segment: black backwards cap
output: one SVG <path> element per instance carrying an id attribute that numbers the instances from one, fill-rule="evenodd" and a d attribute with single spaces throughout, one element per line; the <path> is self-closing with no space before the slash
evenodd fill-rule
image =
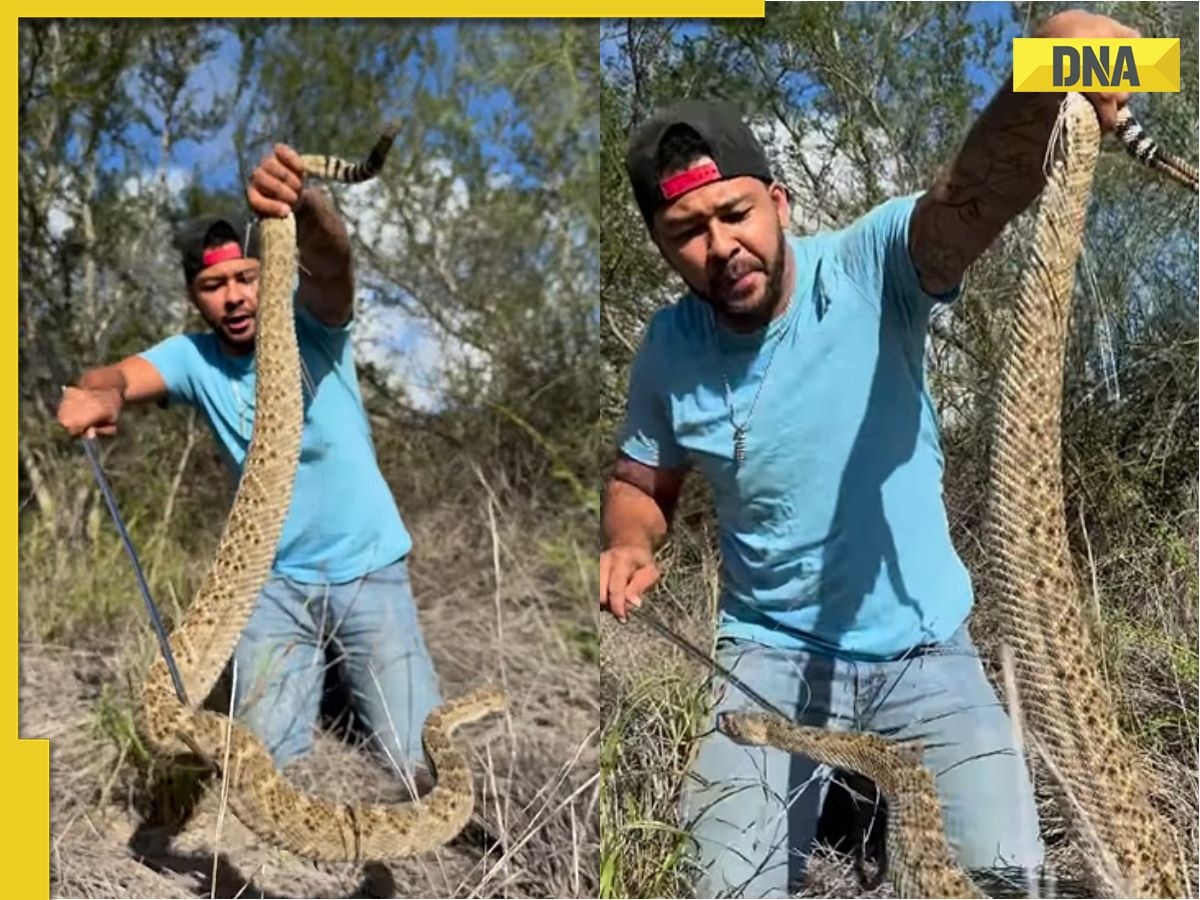
<path id="1" fill-rule="evenodd" d="M 244 215 L 209 215 L 193 219 L 180 228 L 175 237 L 175 242 L 181 254 L 181 260 L 186 283 L 190 285 L 198 273 L 209 266 L 229 259 L 248 258 L 258 259 L 260 255 L 257 229 L 253 228 L 254 220 Z"/>
<path id="2" fill-rule="evenodd" d="M 725 102 L 688 99 L 657 111 L 630 139 L 626 163 L 636 200 L 647 226 L 651 225 L 654 213 L 661 207 L 689 191 L 711 182 L 750 175 L 769 183 L 774 180 L 763 148 L 733 105 Z M 708 147 L 712 162 L 660 179 L 659 148 L 665 135 L 675 126 L 685 126 L 693 130 Z"/>

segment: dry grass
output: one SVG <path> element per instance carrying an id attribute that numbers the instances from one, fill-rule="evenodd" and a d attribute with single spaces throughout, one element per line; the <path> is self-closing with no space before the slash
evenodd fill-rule
<path id="1" fill-rule="evenodd" d="M 677 818 L 676 805 L 683 776 L 697 737 L 713 725 L 706 710 L 708 674 L 634 618 L 627 626 L 604 624 L 601 629 L 602 689 L 602 796 L 601 897 L 689 897 L 690 872 L 683 852 L 687 838 Z M 1101 618 L 1107 672 L 1127 723 L 1156 782 L 1152 801 L 1172 820 L 1194 886 L 1197 860 L 1197 655 L 1196 648 L 1197 554 L 1194 516 L 1188 515 L 1168 534 L 1147 535 L 1136 558 L 1128 544 L 1082 555 L 1082 582 Z M 677 531 L 665 555 L 664 580 L 646 602 L 700 648 L 711 648 L 714 636 L 717 557 L 705 517 L 692 514 Z M 1048 774 L 1035 758 L 1031 764 L 1048 861 L 1040 896 L 1086 896 L 1080 850 L 1070 841 Z M 807 897 L 892 897 L 888 883 L 864 888 L 847 856 L 819 846 L 801 895 Z M 986 595 L 979 598 L 971 628 L 999 691 L 1003 695 L 997 646 L 992 643 Z M 955 538 L 970 568 L 978 566 L 971 523 Z M 996 895 L 1024 896 L 1018 886 Z M 703 505 L 693 496 L 693 510 Z"/>
<path id="2" fill-rule="evenodd" d="M 686 861 L 687 835 L 678 822 L 676 804 L 697 736 L 708 727 L 708 672 L 633 616 L 625 626 L 606 615 L 601 624 L 602 742 L 601 764 L 602 798 L 601 897 L 688 897 L 690 874 Z M 707 652 L 711 652 L 718 591 L 716 558 L 708 544 L 712 537 L 703 526 L 698 530 L 679 529 L 662 556 L 664 577 L 647 601 L 673 630 Z"/>
<path id="3" fill-rule="evenodd" d="M 596 640 L 590 605 L 580 601 L 596 565 L 565 524 L 537 516 L 525 505 L 498 500 L 480 487 L 474 508 L 448 508 L 409 521 L 418 552 L 409 560 L 420 619 L 446 695 L 454 696 L 489 678 L 506 686 L 512 700 L 508 712 L 465 729 L 477 774 L 476 816 L 461 837 L 439 850 L 393 864 L 317 866 L 263 844 L 232 816 L 223 814 L 218 784 L 205 787 L 183 828 L 145 819 L 152 800 L 183 802 L 189 793 L 180 779 L 157 780 L 131 726 L 133 688 L 155 648 L 142 612 L 135 603 L 87 621 L 55 607 L 54 591 L 68 576 L 38 569 L 36 558 L 23 553 L 21 735 L 51 738 L 52 897 L 594 896 L 597 890 L 598 817 Z M 306 789 L 339 799 L 407 800 L 408 794 L 384 761 L 365 753 L 350 722 L 330 721 L 311 756 L 292 765 L 287 774 Z M 63 638 L 51 644 L 37 626 L 53 618 Z M 190 578 L 202 571 L 204 560 L 190 560 Z M 116 569 L 129 564 L 118 557 L 108 563 Z M 88 593 L 86 581 L 72 595 Z"/>

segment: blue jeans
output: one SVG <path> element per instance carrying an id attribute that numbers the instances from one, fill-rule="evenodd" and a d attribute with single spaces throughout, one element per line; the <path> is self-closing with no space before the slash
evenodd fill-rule
<path id="1" fill-rule="evenodd" d="M 327 666 L 325 649 L 332 644 L 360 719 L 376 745 L 397 769 L 409 772 L 424 761 L 420 733 L 427 714 L 440 703 L 439 685 L 417 621 L 406 563 L 404 559 L 352 581 L 338 584 L 305 584 L 277 575 L 266 584 L 235 650 L 236 676 L 234 695 L 235 714 L 264 741 L 279 767 L 311 750 Z"/>
<path id="2" fill-rule="evenodd" d="M 839 730 L 872 731 L 895 740 L 919 738 L 925 746 L 925 763 L 934 773 L 950 845 L 959 864 L 969 869 L 1040 866 L 1043 854 L 1032 788 L 1023 762 L 1014 751 L 1009 719 L 990 686 L 965 625 L 945 643 L 897 661 L 859 662 L 803 651 L 777 649 L 747 641 L 723 639 L 718 643 L 717 660 L 796 722 Z M 695 841 L 694 860 L 700 871 L 696 889 L 697 897 L 787 897 L 790 886 L 801 879 L 833 771 L 806 758 L 772 748 L 741 746 L 714 730 L 702 737 L 681 797 L 681 814 Z M 720 681 L 716 712 L 759 707 L 733 686 Z"/>

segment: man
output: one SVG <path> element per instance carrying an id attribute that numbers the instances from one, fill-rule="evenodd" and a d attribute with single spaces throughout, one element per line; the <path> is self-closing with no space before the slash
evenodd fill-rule
<path id="1" fill-rule="evenodd" d="M 666 535 L 686 472 L 696 468 L 712 487 L 719 525 L 723 590 L 718 629 L 717 660 L 799 723 L 924 741 L 926 765 L 934 772 L 950 842 L 960 864 L 973 869 L 1040 865 L 1042 853 L 1032 792 L 1022 760 L 1013 752 L 1009 721 L 987 681 L 965 625 L 972 601 L 971 580 L 952 546 L 941 491 L 942 461 L 937 423 L 923 374 L 926 331 L 932 305 L 957 299 L 964 271 L 1044 187 L 1042 164 L 1062 96 L 1015 94 L 1007 85 L 980 116 L 951 167 L 925 194 L 887 201 L 842 231 L 788 238 L 789 203 L 754 136 L 729 106 L 687 100 L 660 112 L 631 138 L 627 163 L 634 194 L 655 244 L 691 292 L 652 318 L 632 369 L 619 457 L 606 492 L 600 599 L 621 622 L 658 578 L 653 552 Z M 702 736 L 681 800 L 681 816 L 694 837 L 699 896 L 783 897 L 802 872 L 828 784 L 827 770 L 778 750 L 742 747 L 715 730 Z M 1043 37 L 1130 37 L 1138 34 L 1104 17 L 1073 11 L 1053 17 L 1038 34 Z M 755 707 L 740 691 L 725 683 L 713 712 Z M 1091 96 L 1107 131 L 1127 95 Z"/>
<path id="2" fill-rule="evenodd" d="M 295 317 L 302 367 L 305 419 L 293 497 L 271 574 L 236 648 L 235 712 L 266 744 L 280 767 L 310 750 L 321 698 L 327 641 L 338 651 L 358 715 L 392 765 L 405 772 L 423 760 L 420 732 L 427 713 L 440 702 L 438 682 L 417 622 L 406 566 L 411 541 L 376 461 L 370 428 L 358 387 L 350 340 L 353 317 L 354 281 L 348 232 L 326 195 L 305 186 L 298 155 L 280 144 L 255 168 L 246 190 L 251 210 L 260 217 L 295 214 L 300 272 L 295 298 Z M 257 241 L 243 215 L 196 219 L 181 231 L 178 241 L 188 296 L 209 327 L 209 332 L 173 336 L 142 353 L 84 373 L 76 386 L 67 388 L 58 411 L 58 420 L 71 435 L 113 435 L 124 406 L 149 402 L 191 404 L 203 413 L 228 465 L 239 475 L 252 437 L 255 408 L 255 342 L 259 263 Z"/>

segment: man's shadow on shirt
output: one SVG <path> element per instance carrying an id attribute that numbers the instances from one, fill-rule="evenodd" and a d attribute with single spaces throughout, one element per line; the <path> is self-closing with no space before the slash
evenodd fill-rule
<path id="1" fill-rule="evenodd" d="M 895 537 L 884 510 L 883 487 L 896 470 L 914 457 L 920 430 L 924 357 L 924 338 L 915 365 L 898 338 L 911 328 L 894 297 L 881 297 L 875 361 L 867 403 L 840 480 L 817 588 L 819 606 L 815 632 L 837 643 L 856 622 L 862 606 L 880 578 L 886 578 L 895 597 L 922 618 L 921 604 L 908 592 L 899 563 Z M 885 872 L 886 802 L 865 777 L 839 770 L 831 785 L 822 811 L 816 837 L 839 850 L 855 853 L 857 874 L 869 889 L 877 885 Z M 834 662 L 830 656 L 809 654 L 802 676 L 811 710 L 832 710 Z M 797 790 L 809 774 L 809 766 L 793 756 L 789 788 Z M 793 852 L 790 877 L 793 884 L 804 879 L 804 858 Z M 833 302 L 866 302 L 863 298 L 846 296 Z M 867 859 L 876 862 L 875 871 L 868 873 Z M 789 830 L 794 834 L 803 833 L 795 822 Z"/>

